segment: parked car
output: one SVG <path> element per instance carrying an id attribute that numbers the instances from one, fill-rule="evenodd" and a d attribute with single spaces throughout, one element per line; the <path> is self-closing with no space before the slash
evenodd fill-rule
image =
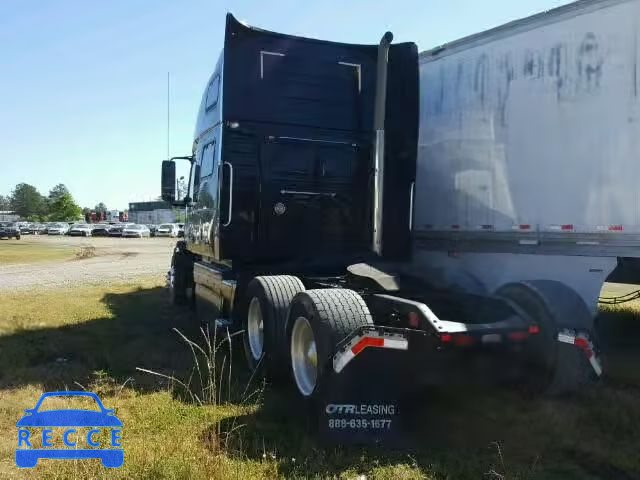
<path id="1" fill-rule="evenodd" d="M 30 223 L 28 226 L 29 233 L 32 234 L 37 235 L 43 233 L 43 231 L 45 227 L 43 224 L 39 223 Z"/>
<path id="2" fill-rule="evenodd" d="M 96 237 L 103 236 L 108 236 L 108 232 L 111 227 L 111 225 L 107 224 L 94 224 L 92 227 L 92 236 Z"/>
<path id="3" fill-rule="evenodd" d="M 14 238 L 18 240 L 21 238 L 21 233 L 19 227 L 13 222 L 0 222 L 0 238 Z"/>
<path id="4" fill-rule="evenodd" d="M 120 224 L 115 224 L 110 227 L 108 231 L 108 236 L 119 237 L 123 236 L 123 230 L 128 226 L 133 224 L 127 223 L 118 223 Z"/>
<path id="5" fill-rule="evenodd" d="M 166 224 L 161 224 L 158 228 L 156 232 L 156 236 L 161 237 L 177 237 L 179 232 L 179 228 L 177 224 L 171 223 L 164 223 Z"/>
<path id="6" fill-rule="evenodd" d="M 88 237 L 92 235 L 92 225 L 85 223 L 79 223 L 73 225 L 69 230 L 69 235 L 74 236 L 81 236 Z"/>
<path id="7" fill-rule="evenodd" d="M 145 225 L 137 224 L 133 224 L 131 225 L 127 225 L 122 231 L 122 237 L 137 237 L 141 238 L 146 237 L 150 237 L 150 232 L 149 228 Z"/>
<path id="8" fill-rule="evenodd" d="M 29 229 L 30 225 L 29 223 L 25 223 L 21 222 L 16 224 L 20 231 L 21 235 L 26 235 L 31 234 L 30 227 Z"/>
<path id="9" fill-rule="evenodd" d="M 65 235 L 69 230 L 69 226 L 65 223 L 60 222 L 58 223 L 54 223 L 49 226 L 48 231 L 47 230 L 48 235 Z"/>

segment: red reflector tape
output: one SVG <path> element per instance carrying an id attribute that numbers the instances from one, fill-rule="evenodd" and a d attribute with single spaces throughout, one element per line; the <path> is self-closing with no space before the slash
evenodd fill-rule
<path id="1" fill-rule="evenodd" d="M 454 335 L 453 338 L 453 343 L 458 346 L 468 346 L 472 345 L 475 341 L 473 337 L 472 337 L 468 335 L 460 334 L 458 335 Z"/>
<path id="2" fill-rule="evenodd" d="M 537 334 L 541 331 L 540 330 L 539 326 L 535 325 L 533 325 L 528 328 L 529 335 L 530 334 Z"/>
<path id="3" fill-rule="evenodd" d="M 364 337 L 355 345 L 350 349 L 354 355 L 358 355 L 361 351 L 368 347 L 384 347 L 384 339 L 380 338 Z"/>
<path id="4" fill-rule="evenodd" d="M 574 345 L 580 348 L 584 349 L 588 349 L 590 348 L 588 340 L 586 338 L 577 337 L 574 341 Z"/>
<path id="5" fill-rule="evenodd" d="M 513 341 L 520 341 L 524 340 L 528 337 L 528 333 L 526 332 L 510 332 L 512 333 L 508 333 L 508 338 Z"/>
<path id="6" fill-rule="evenodd" d="M 621 225 L 612 225 L 608 227 L 609 232 L 610 231 L 623 231 L 623 226 Z"/>
<path id="7" fill-rule="evenodd" d="M 352 360 L 367 347 L 373 347 L 397 350 L 408 350 L 408 339 L 402 335 L 385 333 L 371 332 L 368 336 L 360 337 L 354 337 L 349 344 L 335 354 L 333 358 L 333 365 L 335 373 L 340 373 L 348 363 Z"/>
<path id="8" fill-rule="evenodd" d="M 443 334 L 440 336 L 440 340 L 444 343 L 448 343 L 452 341 L 452 335 L 448 334 Z"/>
<path id="9" fill-rule="evenodd" d="M 561 230 L 567 231 L 568 230 L 573 230 L 574 228 L 575 227 L 571 224 L 565 224 L 561 226 Z"/>

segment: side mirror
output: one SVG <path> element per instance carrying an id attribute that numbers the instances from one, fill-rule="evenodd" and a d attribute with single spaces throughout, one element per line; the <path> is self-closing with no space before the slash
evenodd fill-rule
<path id="1" fill-rule="evenodd" d="M 176 166 L 174 160 L 165 160 L 162 162 L 161 185 L 161 199 L 173 204 L 175 202 L 176 170 Z"/>

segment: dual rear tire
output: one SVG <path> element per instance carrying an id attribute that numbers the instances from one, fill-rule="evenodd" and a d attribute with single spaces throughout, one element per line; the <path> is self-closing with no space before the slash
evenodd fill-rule
<path id="1" fill-rule="evenodd" d="M 244 340 L 244 350 L 250 370 L 255 371 L 263 368 L 271 379 L 280 381 L 292 378 L 298 392 L 303 398 L 314 399 L 320 395 L 331 376 L 331 359 L 337 344 L 357 328 L 374 323 L 365 301 L 355 291 L 344 289 L 323 289 L 307 290 L 296 276 L 266 276 L 253 278 L 248 287 L 246 298 L 246 312 L 243 316 Z"/>
<path id="2" fill-rule="evenodd" d="M 300 293 L 294 298 L 290 309 L 287 336 L 289 340 L 292 376 L 297 389 L 301 396 L 308 399 L 317 399 L 325 389 L 333 373 L 332 358 L 338 343 L 359 327 L 373 324 L 372 317 L 366 304 L 360 295 L 353 290 L 343 289 L 317 289 Z"/>
<path id="3" fill-rule="evenodd" d="M 261 370 L 274 379 L 279 379 L 284 377 L 288 367 L 288 359 L 286 353 L 285 327 L 287 320 L 288 309 L 294 296 L 306 289 L 298 277 L 286 275 L 262 276 L 256 277 L 248 284 L 242 316 L 242 324 L 245 356 L 250 370 Z"/>

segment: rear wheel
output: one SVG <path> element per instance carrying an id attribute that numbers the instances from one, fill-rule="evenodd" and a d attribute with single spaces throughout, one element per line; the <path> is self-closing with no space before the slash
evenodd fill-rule
<path id="1" fill-rule="evenodd" d="M 292 300 L 288 321 L 290 345 L 291 368 L 297 390 L 304 399 L 316 399 L 324 389 L 332 375 L 331 359 L 338 343 L 359 327 L 373 324 L 372 317 L 366 304 L 360 295 L 354 291 L 346 289 L 317 289 L 300 293 Z"/>
<path id="2" fill-rule="evenodd" d="M 297 293 L 304 291 L 304 286 L 298 277 L 285 275 L 265 276 L 256 277 L 248 284 L 245 305 L 245 311 L 242 317 L 242 327 L 244 331 L 244 348 L 248 366 L 251 370 L 255 370 L 264 362 L 270 377 L 275 379 L 284 377 L 288 369 L 285 327 L 288 309 L 291 301 Z"/>
<path id="3" fill-rule="evenodd" d="M 540 328 L 540 333 L 531 341 L 528 354 L 532 369 L 526 373 L 529 388 L 535 392 L 556 395 L 573 392 L 592 382 L 595 377 L 594 372 L 584 351 L 576 346 L 558 342 L 558 333 L 563 327 L 587 332 L 593 340 L 593 318 L 584 302 L 576 292 L 562 283 L 549 280 L 539 280 L 504 285 L 496 293 L 512 302 L 525 314 L 535 321 Z"/>
<path id="4" fill-rule="evenodd" d="M 195 305 L 195 295 L 188 296 L 188 288 L 193 292 L 193 260 L 190 254 L 186 250 L 186 246 L 185 242 L 178 242 L 175 248 L 171 263 L 171 267 L 168 273 L 168 284 L 170 300 L 173 305 L 189 305 L 192 309 Z"/>

